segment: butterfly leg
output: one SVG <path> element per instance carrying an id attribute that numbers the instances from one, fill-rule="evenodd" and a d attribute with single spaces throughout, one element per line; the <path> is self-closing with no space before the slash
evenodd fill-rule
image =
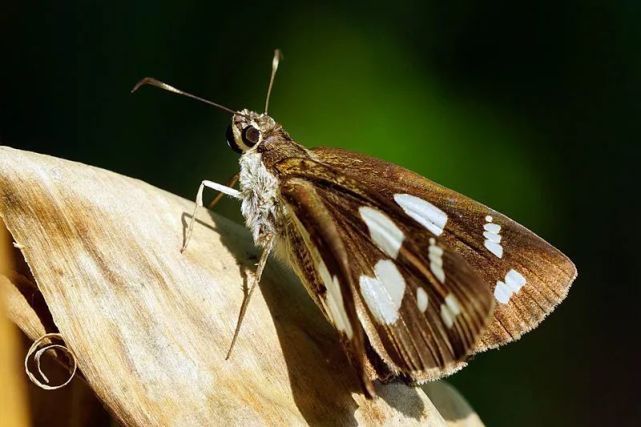
<path id="1" fill-rule="evenodd" d="M 242 303 L 234 334 L 226 357 L 226 361 L 230 356 L 237 339 L 243 319 L 247 310 L 249 302 L 254 290 L 259 283 L 268 258 L 273 248 L 274 242 L 274 237 L 270 236 L 267 243 L 264 248 L 259 261 L 255 272 L 250 275 L 251 279 L 251 283 L 246 293 Z"/>
<path id="2" fill-rule="evenodd" d="M 181 249 L 181 254 L 186 249 L 192 234 L 197 211 L 199 207 L 203 207 L 203 191 L 205 187 L 213 189 L 223 194 L 228 195 L 237 199 L 241 199 L 241 193 L 237 190 L 230 187 L 207 180 L 203 180 L 200 185 L 197 193 L 195 203 L 196 203 L 187 231 L 184 243 Z"/>
<path id="3" fill-rule="evenodd" d="M 226 193 L 220 192 L 219 192 L 208 206 L 208 209 L 212 210 L 215 207 L 225 194 Z M 239 173 L 236 173 L 227 181 L 226 186 L 232 188 L 235 186 L 239 179 Z"/>

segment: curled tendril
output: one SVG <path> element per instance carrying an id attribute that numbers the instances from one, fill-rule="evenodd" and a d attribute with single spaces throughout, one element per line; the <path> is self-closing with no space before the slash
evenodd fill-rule
<path id="1" fill-rule="evenodd" d="M 76 374 L 77 368 L 77 360 L 75 354 L 68 348 L 61 344 L 54 344 L 52 340 L 57 339 L 63 341 L 62 335 L 58 333 L 48 333 L 34 341 L 26 355 L 24 362 L 24 366 L 25 372 L 31 381 L 39 387 L 45 390 L 56 390 L 64 387 L 69 384 Z M 43 354 L 52 349 L 58 349 L 66 353 L 70 358 L 72 362 L 72 369 L 69 378 L 61 384 L 57 385 L 49 385 L 50 381 L 41 369 L 41 358 Z M 44 383 L 40 381 L 30 370 L 28 366 L 28 362 L 33 355 L 38 372 Z M 44 344 L 45 339 L 50 343 Z M 43 348 L 38 348 L 43 344 Z"/>

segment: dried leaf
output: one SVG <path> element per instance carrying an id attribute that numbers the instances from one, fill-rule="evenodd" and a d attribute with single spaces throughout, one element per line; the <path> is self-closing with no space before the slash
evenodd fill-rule
<path id="1" fill-rule="evenodd" d="M 22 253 L 57 328 L 77 357 L 79 369 L 95 392 L 120 421 L 131 426 L 237 424 L 296 425 L 312 424 L 363 425 L 381 424 L 482 425 L 475 413 L 452 388 L 439 382 L 422 389 L 393 384 L 376 386 L 380 398 L 368 401 L 360 394 L 355 378 L 332 330 L 289 269 L 270 259 L 260 290 L 255 293 L 231 359 L 224 361 L 241 304 L 247 269 L 254 269 L 257 253 L 245 229 L 203 209 L 186 254 L 179 252 L 193 203 L 139 181 L 90 166 L 3 147 L 0 151 L 0 214 Z M 34 323 L 33 313 L 18 315 L 15 311 L 32 310 L 13 292 L 12 318 L 34 339 L 44 331 Z M 4 279 L 2 290 L 19 285 Z"/>
<path id="2" fill-rule="evenodd" d="M 27 409 L 26 388 L 23 379 L 20 375 L 19 347 L 20 342 L 16 328 L 6 318 L 7 305 L 4 300 L 4 295 L 0 291 L 0 385 L 0 413 L 2 417 L 2 425 L 6 427 L 20 427 L 29 425 L 29 419 Z M 6 232 L 0 220 L 0 282 L 3 274 L 5 274 L 13 268 L 8 247 L 5 236 Z"/>

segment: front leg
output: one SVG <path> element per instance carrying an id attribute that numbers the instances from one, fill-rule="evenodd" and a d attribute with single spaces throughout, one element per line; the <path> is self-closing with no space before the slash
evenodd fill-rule
<path id="1" fill-rule="evenodd" d="M 185 251 L 191 238 L 192 233 L 197 211 L 199 207 L 203 207 L 203 191 L 205 187 L 213 189 L 223 194 L 228 195 L 237 199 L 242 199 L 241 193 L 233 188 L 207 180 L 203 180 L 200 185 L 197 193 L 195 203 L 196 203 L 187 231 L 184 243 L 181 249 L 181 253 Z M 219 194 L 213 202 L 220 200 Z"/>

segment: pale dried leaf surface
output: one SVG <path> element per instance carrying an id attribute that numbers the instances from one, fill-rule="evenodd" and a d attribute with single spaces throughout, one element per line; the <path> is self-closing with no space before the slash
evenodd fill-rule
<path id="1" fill-rule="evenodd" d="M 456 390 L 441 382 L 420 389 L 397 384 L 377 385 L 380 398 L 368 401 L 359 393 L 352 372 L 338 344 L 337 337 L 290 271 L 271 259 L 259 292 L 255 293 L 231 360 L 223 360 L 239 313 L 246 269 L 253 269 L 257 253 L 245 229 L 205 210 L 201 211 L 190 246 L 183 256 L 179 250 L 193 203 L 137 180 L 90 166 L 0 146 L 0 214 L 25 259 L 55 325 L 77 356 L 80 372 L 108 408 L 123 424 L 137 426 L 162 425 L 383 425 L 482 426 L 482 422 Z M 7 296 L 9 316 L 33 339 L 52 328 L 34 312 L 20 285 L 20 274 L 0 279 L 0 289 Z"/>

